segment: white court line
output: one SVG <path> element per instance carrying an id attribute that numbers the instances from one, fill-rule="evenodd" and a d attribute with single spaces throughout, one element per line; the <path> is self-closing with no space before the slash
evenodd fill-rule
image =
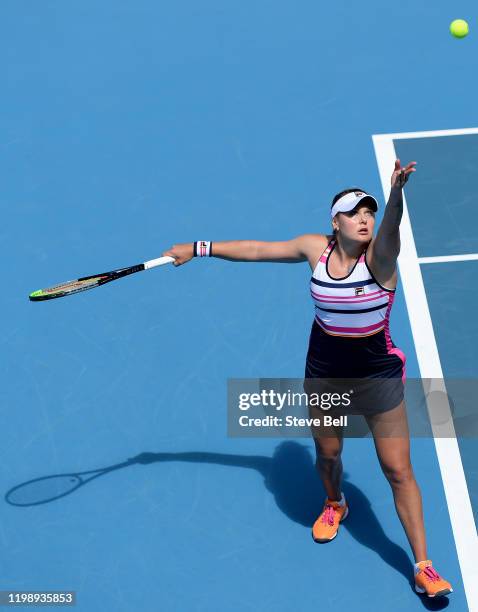
<path id="1" fill-rule="evenodd" d="M 457 255 L 441 256 L 419 257 L 418 260 L 420 264 L 431 263 L 455 262 L 459 261 L 463 261 L 478 260 L 478 253 L 473 254 L 467 254 Z"/>
<path id="2" fill-rule="evenodd" d="M 374 143 L 383 140 L 387 142 L 391 140 L 404 139 L 410 139 L 431 137 L 452 136 L 478 134 L 478 127 L 476 128 L 467 128 L 459 129 L 441 130 L 421 132 L 414 132 L 390 134 L 385 134 L 373 135 L 373 139 Z"/>
<path id="3" fill-rule="evenodd" d="M 441 430 L 438 425 L 432 424 L 432 431 L 452 528 L 466 596 L 470 612 L 478 612 L 478 539 L 470 500 L 456 437 L 440 437 Z M 398 261 L 420 372 L 422 379 L 434 379 L 436 384 L 444 379 L 416 248 L 405 196 L 404 194 L 404 208 L 400 231 L 402 247 Z M 413 138 L 440 135 L 454 135 L 466 133 L 478 133 L 478 127 L 471 130 L 449 130 L 442 132 L 422 132 L 402 134 L 374 135 L 373 140 L 384 195 L 387 199 L 390 191 L 390 180 L 396 155 L 393 139 L 400 138 Z"/>

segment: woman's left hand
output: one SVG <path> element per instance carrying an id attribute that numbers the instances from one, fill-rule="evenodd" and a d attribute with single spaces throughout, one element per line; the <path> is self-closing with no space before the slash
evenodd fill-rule
<path id="1" fill-rule="evenodd" d="M 394 171 L 391 178 L 391 186 L 402 189 L 405 184 L 408 180 L 410 174 L 416 171 L 416 168 L 414 168 L 417 162 L 410 162 L 406 167 L 402 168 L 401 164 L 399 159 L 396 159 Z"/>

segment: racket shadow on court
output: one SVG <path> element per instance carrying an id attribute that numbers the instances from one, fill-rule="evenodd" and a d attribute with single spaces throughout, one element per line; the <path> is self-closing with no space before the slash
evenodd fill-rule
<path id="1" fill-rule="evenodd" d="M 310 529 L 322 508 L 325 494 L 316 471 L 310 447 L 293 441 L 283 441 L 276 447 L 273 456 L 228 454 L 209 452 L 144 452 L 123 462 L 99 469 L 76 473 L 57 474 L 33 479 L 15 486 L 5 494 L 5 501 L 14 506 L 33 506 L 53 502 L 71 494 L 90 482 L 117 470 L 134 466 L 166 462 L 184 462 L 220 465 L 254 470 L 262 475 L 266 489 L 272 494 L 279 509 L 291 520 Z M 385 562 L 409 579 L 411 570 L 411 562 L 405 551 L 387 537 L 372 509 L 370 503 L 360 489 L 347 480 L 347 473 L 344 473 L 343 489 L 351 509 L 350 515 L 342 526 L 361 544 L 375 551 Z M 382 476 L 377 465 L 377 478 Z"/>

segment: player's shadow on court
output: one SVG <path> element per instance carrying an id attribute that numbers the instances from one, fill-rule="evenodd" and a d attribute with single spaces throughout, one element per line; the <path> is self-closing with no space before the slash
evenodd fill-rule
<path id="1" fill-rule="evenodd" d="M 325 496 L 309 447 L 293 441 L 284 441 L 277 446 L 272 457 L 256 455 L 239 455 L 204 452 L 166 453 L 142 453 L 133 459 L 137 462 L 143 464 L 166 461 L 184 461 L 232 466 L 255 470 L 263 476 L 265 485 L 274 497 L 279 509 L 292 520 L 306 527 L 311 528 L 322 508 Z M 403 575 L 413 589 L 413 566 L 405 550 L 388 538 L 373 511 L 370 502 L 360 489 L 347 480 L 347 474 L 345 471 L 342 488 L 352 511 L 340 528 L 345 528 L 362 545 L 374 551 L 395 570 Z M 435 601 L 422 598 L 423 606 L 430 610 L 441 610 L 449 605 L 449 598 L 440 598 Z"/>
<path id="2" fill-rule="evenodd" d="M 209 463 L 251 469 L 259 472 L 264 478 L 265 485 L 274 497 L 279 509 L 292 520 L 306 527 L 311 528 L 322 508 L 325 497 L 309 448 L 294 441 L 285 441 L 278 445 L 272 457 L 249 455 L 251 456 L 204 452 L 168 453 L 142 453 L 133 459 L 140 464 L 168 461 L 188 461 L 196 463 Z M 414 569 L 405 550 L 390 540 L 384 532 L 365 495 L 354 485 L 347 480 L 347 473 L 344 473 L 343 489 L 351 509 L 350 514 L 343 525 L 359 543 L 373 550 L 394 569 L 404 575 L 409 582 Z"/>
<path id="3" fill-rule="evenodd" d="M 325 496 L 309 447 L 294 441 L 284 441 L 277 446 L 273 456 L 228 454 L 208 452 L 144 452 L 124 462 L 104 468 L 75 474 L 64 474 L 41 477 L 13 487 L 5 496 L 6 501 L 12 505 L 29 506 L 48 503 L 70 494 L 94 479 L 98 479 L 113 471 L 136 465 L 167 462 L 185 462 L 211 464 L 249 469 L 259 472 L 263 476 L 265 485 L 274 497 L 279 509 L 292 520 L 310 529 L 322 508 Z M 341 528 L 346 529 L 358 542 L 374 551 L 394 569 L 402 574 L 412 584 L 413 566 L 405 550 L 388 538 L 373 511 L 370 503 L 360 489 L 347 480 L 347 473 L 344 473 L 343 487 L 351 512 Z M 448 605 L 448 598 L 430 602 L 422 597 L 423 604 L 429 609 L 438 610 Z"/>

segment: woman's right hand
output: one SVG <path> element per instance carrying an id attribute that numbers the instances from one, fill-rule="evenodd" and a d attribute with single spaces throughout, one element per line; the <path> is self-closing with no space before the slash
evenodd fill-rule
<path id="1" fill-rule="evenodd" d="M 186 243 L 184 244 L 173 245 L 168 251 L 163 252 L 162 256 L 172 256 L 175 260 L 173 263 L 174 266 L 178 266 L 183 264 L 187 262 L 194 257 L 194 243 Z"/>

